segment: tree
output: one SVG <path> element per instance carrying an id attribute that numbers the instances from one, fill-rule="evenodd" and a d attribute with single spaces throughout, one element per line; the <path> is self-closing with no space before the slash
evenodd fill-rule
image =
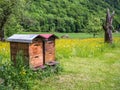
<path id="1" fill-rule="evenodd" d="M 6 37 L 10 36 L 15 33 L 19 33 L 21 31 L 31 32 L 36 32 L 40 31 L 47 32 L 51 31 L 54 32 L 54 31 L 61 32 L 86 32 L 84 31 L 89 32 L 93 34 L 95 36 L 99 31 L 102 25 L 100 20 L 103 19 L 104 13 L 105 8 L 108 7 L 114 8 L 115 12 L 116 10 L 116 15 L 115 20 L 113 24 L 116 29 L 119 26 L 120 22 L 120 18 L 119 13 L 120 15 L 119 8 L 120 10 L 119 4 L 120 6 L 120 0 L 111 0 L 0 0 L 0 37 L 2 40 L 4 36 Z"/>
<path id="2" fill-rule="evenodd" d="M 88 21 L 87 30 L 86 28 L 87 31 L 85 32 L 92 33 L 94 38 L 95 38 L 97 34 L 101 32 L 101 23 L 100 18 L 97 18 L 93 16 L 90 16 Z"/>
<path id="3" fill-rule="evenodd" d="M 11 11 L 10 4 L 7 3 L 10 3 L 4 0 L 2 0 L 0 3 L 0 10 L 1 8 L 0 17 L 0 41 L 3 41 L 4 39 L 4 27 L 11 13 Z"/>
<path id="4" fill-rule="evenodd" d="M 111 16 L 110 13 L 109 9 L 107 9 L 106 20 L 105 24 L 103 24 L 103 28 L 105 33 L 105 35 L 104 39 L 106 43 L 112 43 L 113 41 L 112 35 L 113 25 L 112 27 L 113 18 L 115 13 L 114 10 Z"/>
<path id="5" fill-rule="evenodd" d="M 17 20 L 19 17 L 20 19 L 22 9 L 21 8 L 24 1 L 25 3 L 25 0 L 0 0 L 0 41 L 3 41 L 5 39 L 5 35 L 9 36 L 12 35 L 12 34 L 17 32 L 18 31 L 20 30 L 17 28 L 21 28 L 21 26 L 20 26 L 18 21 Z"/>

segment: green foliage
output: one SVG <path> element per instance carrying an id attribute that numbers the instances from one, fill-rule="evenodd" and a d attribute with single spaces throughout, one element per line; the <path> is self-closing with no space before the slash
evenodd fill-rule
<path id="1" fill-rule="evenodd" d="M 11 36 L 13 34 L 21 32 L 23 29 L 21 25 L 17 22 L 15 15 L 11 15 L 11 19 L 10 17 L 9 20 L 8 20 L 4 29 L 5 29 L 5 35 L 7 36 Z"/>
<path id="2" fill-rule="evenodd" d="M 100 1 L 94 0 L 58 0 L 60 1 L 52 0 L 13 0 L 9 0 L 9 4 L 7 0 L 2 0 L 0 3 L 1 6 L 4 5 L 5 8 L 9 7 L 11 9 L 9 9 L 12 13 L 9 18 L 4 28 L 5 28 L 5 33 L 7 37 L 15 32 L 17 32 L 16 33 L 22 30 L 28 32 L 39 32 L 62 32 L 66 33 L 77 32 L 89 32 L 94 33 L 94 31 L 98 33 L 100 31 L 100 26 L 102 22 L 102 21 L 105 17 L 106 12 L 106 8 L 110 8 L 110 10 L 115 10 L 115 19 L 113 23 L 116 30 L 117 29 L 120 22 L 120 15 L 119 17 L 120 12 L 119 7 L 120 1 L 118 0 L 117 1 L 111 0 L 112 1 L 104 0 L 98 0 Z M 4 8 L 3 7 L 0 7 L 0 17 L 2 17 Z M 97 19 L 97 22 L 94 22 L 94 18 Z M 12 21 L 13 19 L 13 23 Z"/>
<path id="3" fill-rule="evenodd" d="M 18 62 L 14 65 L 12 62 L 7 62 L 1 66 L 0 71 L 1 72 L 2 72 L 0 75 L 0 76 L 4 81 L 5 82 L 1 85 L 3 85 L 7 88 L 15 89 L 16 88 L 20 86 L 21 88 L 25 88 L 28 89 L 29 88 L 29 84 L 27 83 L 29 83 L 28 79 L 30 79 L 29 76 L 28 72 L 30 71 L 26 65 L 24 65 L 23 61 L 24 59 L 21 52 L 17 55 L 17 58 L 16 58 Z"/>
<path id="4" fill-rule="evenodd" d="M 91 33 L 93 34 L 93 38 L 94 37 L 98 34 L 103 31 L 102 28 L 102 21 L 101 23 L 100 18 L 97 18 L 93 16 L 90 16 L 88 21 L 88 25 L 86 27 L 86 32 Z"/>
<path id="5" fill-rule="evenodd" d="M 45 70 L 40 69 L 36 71 L 30 69 L 26 63 L 25 64 L 26 59 L 22 57 L 24 56 L 23 55 L 22 52 L 19 52 L 16 58 L 16 63 L 14 64 L 11 62 L 7 62 L 0 66 L 0 80 L 2 80 L 4 81 L 0 83 L 0 89 L 6 90 L 7 89 L 11 90 L 16 89 L 21 89 L 30 90 L 34 84 L 35 83 L 31 81 L 38 79 L 40 79 L 38 80 L 43 79 L 54 74 L 58 74 L 60 72 L 61 68 L 59 65 L 54 66 L 56 67 L 51 67 L 47 66 Z"/>
<path id="6" fill-rule="evenodd" d="M 1 0 L 0 3 L 0 21 L 1 19 L 0 24 L 0 32 L 3 32 L 1 33 L 0 34 L 5 34 L 5 36 L 9 36 L 20 31 L 22 27 L 19 23 L 20 16 L 22 12 L 21 13 L 22 9 L 21 11 L 22 8 L 21 5 L 23 2 L 21 4 L 21 0 Z"/>

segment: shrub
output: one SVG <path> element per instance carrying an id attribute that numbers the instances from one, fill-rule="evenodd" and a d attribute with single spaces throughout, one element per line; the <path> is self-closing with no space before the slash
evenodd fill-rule
<path id="1" fill-rule="evenodd" d="M 18 53 L 16 58 L 17 62 L 15 65 L 11 62 L 6 62 L 5 64 L 1 65 L 0 70 L 1 74 L 0 72 L 0 76 L 4 81 L 0 86 L 0 88 L 7 89 L 7 88 L 11 89 L 9 88 L 14 89 L 31 89 L 31 88 L 34 84 L 34 82 L 31 82 L 35 79 L 44 79 L 44 78 L 52 75 L 55 74 L 59 73 L 60 70 L 59 65 L 55 65 L 57 66 L 53 68 L 54 67 L 46 66 L 48 67 L 44 70 L 40 69 L 36 71 L 30 69 L 28 65 L 24 63 L 25 59 L 24 60 L 22 52 L 20 52 Z"/>

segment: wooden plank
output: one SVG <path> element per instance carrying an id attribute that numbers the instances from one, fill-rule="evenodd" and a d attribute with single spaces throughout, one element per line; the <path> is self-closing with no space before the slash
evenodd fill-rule
<path id="1" fill-rule="evenodd" d="M 43 65 L 43 47 L 42 42 L 40 39 L 39 42 L 34 41 L 36 42 L 32 41 L 35 43 L 30 44 L 29 47 L 29 51 L 30 59 L 29 63 L 31 68 L 39 67 L 39 66 Z"/>
<path id="2" fill-rule="evenodd" d="M 46 42 L 45 45 L 45 63 L 50 62 L 55 60 L 55 41 L 51 40 L 50 40 Z"/>

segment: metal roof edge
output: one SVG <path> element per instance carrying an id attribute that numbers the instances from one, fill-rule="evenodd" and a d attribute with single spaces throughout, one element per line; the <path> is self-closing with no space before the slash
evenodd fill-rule
<path id="1" fill-rule="evenodd" d="M 28 43 L 32 43 L 32 40 L 38 36 L 40 35 L 38 34 L 15 34 L 13 35 L 8 38 L 7 37 L 7 41 L 14 42 L 19 42 Z M 26 39 L 25 37 L 26 35 Z M 30 35 L 31 35 L 31 36 L 30 37 Z M 23 39 L 23 37 L 24 37 L 24 38 Z M 31 38 L 28 38 L 29 37 Z"/>

